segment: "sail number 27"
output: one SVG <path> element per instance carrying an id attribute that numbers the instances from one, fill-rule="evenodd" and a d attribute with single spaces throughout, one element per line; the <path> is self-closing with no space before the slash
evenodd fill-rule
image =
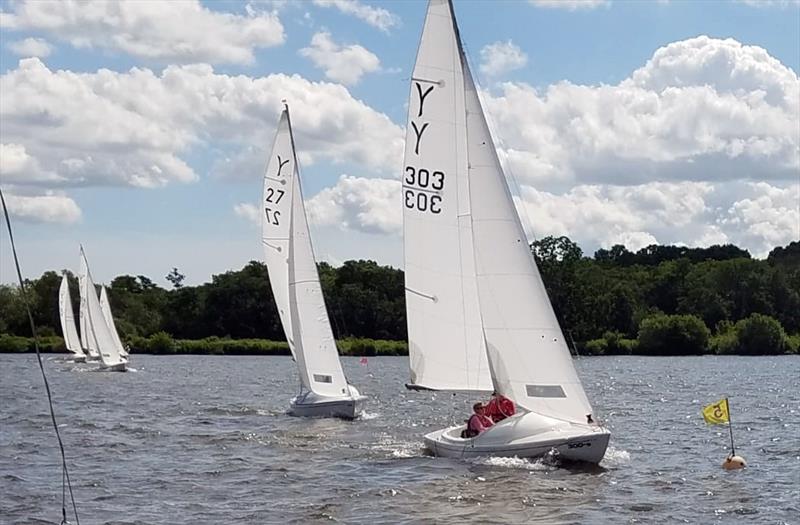
<path id="1" fill-rule="evenodd" d="M 277 205 L 283 197 L 286 191 L 280 189 L 276 190 L 272 188 L 267 188 L 265 202 Z M 279 225 L 280 211 L 274 210 L 270 207 L 265 206 L 264 210 L 266 215 L 267 223 L 274 225 Z"/>
<path id="2" fill-rule="evenodd" d="M 445 176 L 444 172 L 440 171 L 433 171 L 423 168 L 416 168 L 412 166 L 406 166 L 404 180 L 404 203 L 405 207 L 423 212 L 429 211 L 434 214 L 441 213 L 442 196 L 438 194 L 444 188 Z"/>

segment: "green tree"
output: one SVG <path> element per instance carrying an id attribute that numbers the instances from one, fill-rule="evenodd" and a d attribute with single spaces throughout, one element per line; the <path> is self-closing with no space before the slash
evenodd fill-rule
<path id="1" fill-rule="evenodd" d="M 641 353 L 652 355 L 692 355 L 705 353 L 708 347 L 710 332 L 702 320 L 696 316 L 688 315 L 668 315 L 661 314 L 644 319 L 641 323 L 638 336 L 638 347 Z"/>

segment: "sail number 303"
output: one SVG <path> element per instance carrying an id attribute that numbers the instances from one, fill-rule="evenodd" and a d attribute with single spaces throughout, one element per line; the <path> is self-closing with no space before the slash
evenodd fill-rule
<path id="1" fill-rule="evenodd" d="M 404 203 L 406 208 L 413 209 L 423 212 L 429 212 L 435 214 L 441 213 L 442 196 L 437 193 L 444 189 L 445 175 L 443 171 L 433 171 L 423 168 L 416 168 L 412 166 L 405 167 L 404 186 Z"/>

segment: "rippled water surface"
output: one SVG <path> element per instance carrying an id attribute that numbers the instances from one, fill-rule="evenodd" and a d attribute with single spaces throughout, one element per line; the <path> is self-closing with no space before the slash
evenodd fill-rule
<path id="1" fill-rule="evenodd" d="M 474 397 L 404 390 L 408 367 L 404 358 L 371 358 L 367 367 L 352 358 L 343 359 L 348 378 L 371 399 L 363 420 L 295 419 L 284 412 L 297 388 L 295 366 L 287 357 L 132 356 L 132 373 L 95 373 L 91 366 L 70 364 L 51 354 L 46 361 L 82 523 L 166 524 L 231 523 L 464 523 L 798 523 L 800 519 L 800 357 L 581 358 L 576 363 L 596 412 L 612 431 L 611 446 L 600 468 L 564 468 L 556 462 L 490 458 L 462 461 L 427 457 L 422 450 L 422 434 L 464 419 Z M 34 355 L 0 355 L 0 523 L 58 523 L 60 519 L 61 479 L 56 442 L 47 411 L 45 394 Z M 730 395 L 737 449 L 750 463 L 745 471 L 725 472 L 720 467 L 728 446 L 727 428 L 706 426 L 698 413 L 702 404 Z"/>

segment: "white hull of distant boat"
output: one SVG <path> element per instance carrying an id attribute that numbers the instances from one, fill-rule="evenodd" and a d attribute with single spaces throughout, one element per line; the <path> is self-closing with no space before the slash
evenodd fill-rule
<path id="1" fill-rule="evenodd" d="M 306 417 L 337 417 L 347 419 L 356 419 L 363 411 L 367 401 L 367 397 L 359 394 L 355 388 L 350 386 L 351 395 L 339 397 L 323 396 L 310 391 L 299 395 L 291 400 L 289 412 L 292 416 Z"/>
<path id="2" fill-rule="evenodd" d="M 465 458 L 485 456 L 532 458 L 541 457 L 556 452 L 558 457 L 564 460 L 597 464 L 602 460 L 609 442 L 610 432 L 604 428 L 594 425 L 581 425 L 552 419 L 533 413 L 526 413 L 502 421 L 473 438 L 464 438 L 460 437 L 466 425 L 454 426 L 427 434 L 424 438 L 425 446 L 436 456 L 455 458 Z"/>
<path id="3" fill-rule="evenodd" d="M 128 362 L 124 361 L 113 365 L 107 366 L 101 364 L 99 370 L 103 371 L 116 372 L 127 372 L 127 363 Z"/>

